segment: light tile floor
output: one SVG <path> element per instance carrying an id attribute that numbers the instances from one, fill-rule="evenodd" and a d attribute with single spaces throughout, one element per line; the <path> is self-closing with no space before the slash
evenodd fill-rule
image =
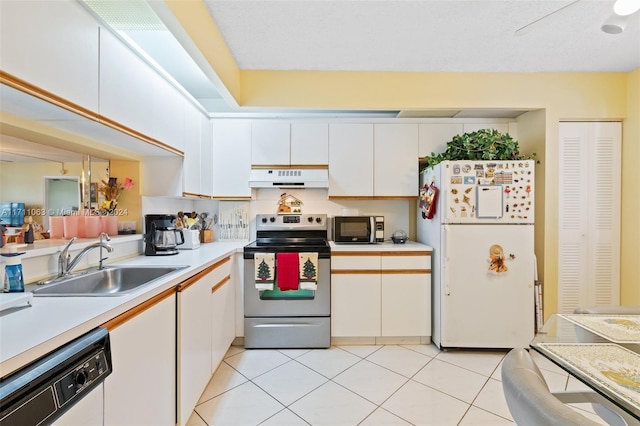
<path id="1" fill-rule="evenodd" d="M 442 351 L 432 345 L 372 345 L 368 346 L 334 346 L 329 349 L 299 350 L 248 350 L 235 346 L 230 349 L 201 397 L 187 424 L 196 426 L 257 425 L 293 426 L 298 425 L 439 425 L 514 425 L 503 395 L 500 373 L 501 363 L 507 351 L 468 350 Z M 551 363 L 532 352 L 552 391 L 580 389 L 584 386 Z M 581 413 L 601 422 L 600 418 L 590 413 L 590 406 L 575 405 Z"/>

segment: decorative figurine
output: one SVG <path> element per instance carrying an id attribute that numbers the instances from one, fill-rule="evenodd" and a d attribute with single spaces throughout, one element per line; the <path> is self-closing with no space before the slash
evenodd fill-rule
<path id="1" fill-rule="evenodd" d="M 24 243 L 31 244 L 33 244 L 34 240 L 34 228 L 32 216 L 27 216 L 25 219 L 25 224 L 23 225 L 24 237 Z"/>

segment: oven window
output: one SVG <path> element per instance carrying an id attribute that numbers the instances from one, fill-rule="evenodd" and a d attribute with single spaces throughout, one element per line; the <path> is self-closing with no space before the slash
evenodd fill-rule
<path id="1" fill-rule="evenodd" d="M 354 237 L 358 237 L 369 238 L 369 227 L 368 229 L 369 222 L 359 221 L 349 222 L 345 221 L 340 224 L 340 234 L 343 236 Z"/>
<path id="2" fill-rule="evenodd" d="M 314 299 L 315 295 L 315 290 L 306 290 L 302 289 L 296 290 L 280 291 L 275 284 L 273 290 L 266 290 L 260 291 L 260 300 L 310 300 Z"/>

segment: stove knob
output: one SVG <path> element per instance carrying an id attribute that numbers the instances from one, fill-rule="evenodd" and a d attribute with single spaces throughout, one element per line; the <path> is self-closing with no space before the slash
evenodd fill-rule
<path id="1" fill-rule="evenodd" d="M 274 223 L 276 219 L 274 218 L 276 217 L 272 217 L 268 220 L 272 223 Z"/>
<path id="2" fill-rule="evenodd" d="M 267 223 L 267 218 L 265 217 L 264 216 L 261 220 L 262 223 Z"/>
<path id="3" fill-rule="evenodd" d="M 309 223 L 312 223 L 313 221 L 313 217 L 308 217 L 308 219 L 307 219 Z"/>
<path id="4" fill-rule="evenodd" d="M 316 222 L 319 223 L 323 222 L 322 221 L 322 220 L 319 216 L 317 219 L 316 217 Z"/>

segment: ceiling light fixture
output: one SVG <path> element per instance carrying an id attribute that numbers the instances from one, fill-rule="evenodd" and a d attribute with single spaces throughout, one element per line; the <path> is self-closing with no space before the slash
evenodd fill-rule
<path id="1" fill-rule="evenodd" d="M 614 35 L 622 33 L 624 30 L 628 19 L 627 16 L 620 16 L 614 13 L 602 24 L 601 29 L 605 33 Z"/>
<path id="2" fill-rule="evenodd" d="M 622 16 L 627 16 L 632 14 L 640 10 L 640 0 L 617 0 L 614 5 L 613 9 L 616 14 Z"/>

